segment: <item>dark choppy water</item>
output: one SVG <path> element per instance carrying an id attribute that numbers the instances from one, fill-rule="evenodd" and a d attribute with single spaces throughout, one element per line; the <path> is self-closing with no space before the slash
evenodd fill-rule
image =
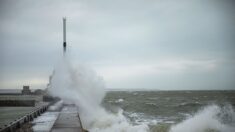
<path id="1" fill-rule="evenodd" d="M 132 92 L 124 91 L 111 91 L 113 92 L 108 92 L 104 100 L 103 104 L 107 110 L 114 112 L 121 108 L 124 112 L 124 115 L 134 124 L 147 124 L 152 132 L 166 132 L 170 131 L 175 132 L 185 131 L 198 132 L 235 132 L 235 116 L 234 112 L 235 100 L 235 91 L 130 91 Z"/>

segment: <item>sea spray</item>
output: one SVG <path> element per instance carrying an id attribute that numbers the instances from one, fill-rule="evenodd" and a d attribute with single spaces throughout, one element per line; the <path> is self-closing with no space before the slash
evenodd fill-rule
<path id="1" fill-rule="evenodd" d="M 121 109 L 116 113 L 109 113 L 100 105 L 105 95 L 105 87 L 102 77 L 97 76 L 95 72 L 83 65 L 79 65 L 76 69 L 71 66 L 68 60 L 64 57 L 60 63 L 55 69 L 55 73 L 51 81 L 51 85 L 49 91 L 52 95 L 61 97 L 65 102 L 70 102 L 76 104 L 78 107 L 82 122 L 85 128 L 92 132 L 121 132 L 119 131 L 126 132 L 144 132 L 149 130 L 147 124 L 139 125 L 132 125 L 123 114 L 123 112 Z"/>
<path id="2" fill-rule="evenodd" d="M 170 132 L 235 132 L 235 113 L 231 105 L 227 105 L 223 107 L 221 107 L 217 105 L 211 105 L 209 106 L 208 106 L 198 112 L 193 116 L 180 123 L 176 125 L 171 127 Z"/>

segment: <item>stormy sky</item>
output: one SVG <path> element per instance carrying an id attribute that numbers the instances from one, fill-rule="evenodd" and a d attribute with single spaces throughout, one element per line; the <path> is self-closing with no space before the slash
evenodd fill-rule
<path id="1" fill-rule="evenodd" d="M 66 16 L 67 20 L 67 32 L 68 56 L 74 66 L 81 63 L 92 68 L 105 80 L 107 88 L 138 89 L 181 90 L 185 89 L 194 90 L 235 89 L 235 13 L 234 2 L 231 0 L 40 0 L 36 1 L 32 0 L 0 0 L 0 89 L 15 88 L 22 88 L 22 85 L 29 85 L 33 88 L 45 88 L 49 77 L 62 54 L 62 17 Z"/>

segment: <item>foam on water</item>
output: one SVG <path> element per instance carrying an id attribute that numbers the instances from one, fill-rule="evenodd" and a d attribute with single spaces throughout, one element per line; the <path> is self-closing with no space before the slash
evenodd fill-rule
<path id="1" fill-rule="evenodd" d="M 79 65 L 76 69 L 71 66 L 65 57 L 61 62 L 55 69 L 55 73 L 52 78 L 51 85 L 49 91 L 52 95 L 61 97 L 65 102 L 70 102 L 75 103 L 78 107 L 80 115 L 84 128 L 88 129 L 91 132 L 118 132 L 122 131 L 123 132 L 143 132 L 148 131 L 148 127 L 146 124 L 138 125 L 132 125 L 123 114 L 123 112 L 121 109 L 116 113 L 109 113 L 100 105 L 105 95 L 105 86 L 103 81 L 101 77 L 97 76 L 96 73 L 91 70 L 85 66 Z"/>
<path id="2" fill-rule="evenodd" d="M 119 103 L 120 103 L 124 101 L 123 99 L 119 99 L 114 102 Z"/>
<path id="3" fill-rule="evenodd" d="M 193 116 L 176 125 L 171 127 L 170 132 L 235 132 L 235 113 L 232 107 L 232 106 L 229 105 L 224 107 L 220 107 L 216 105 L 212 105 L 206 107 L 197 113 Z"/>

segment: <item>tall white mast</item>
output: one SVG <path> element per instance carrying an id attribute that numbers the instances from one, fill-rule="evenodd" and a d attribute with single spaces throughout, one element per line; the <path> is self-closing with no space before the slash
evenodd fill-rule
<path id="1" fill-rule="evenodd" d="M 66 18 L 64 16 L 63 21 L 63 50 L 65 54 L 66 51 Z"/>

